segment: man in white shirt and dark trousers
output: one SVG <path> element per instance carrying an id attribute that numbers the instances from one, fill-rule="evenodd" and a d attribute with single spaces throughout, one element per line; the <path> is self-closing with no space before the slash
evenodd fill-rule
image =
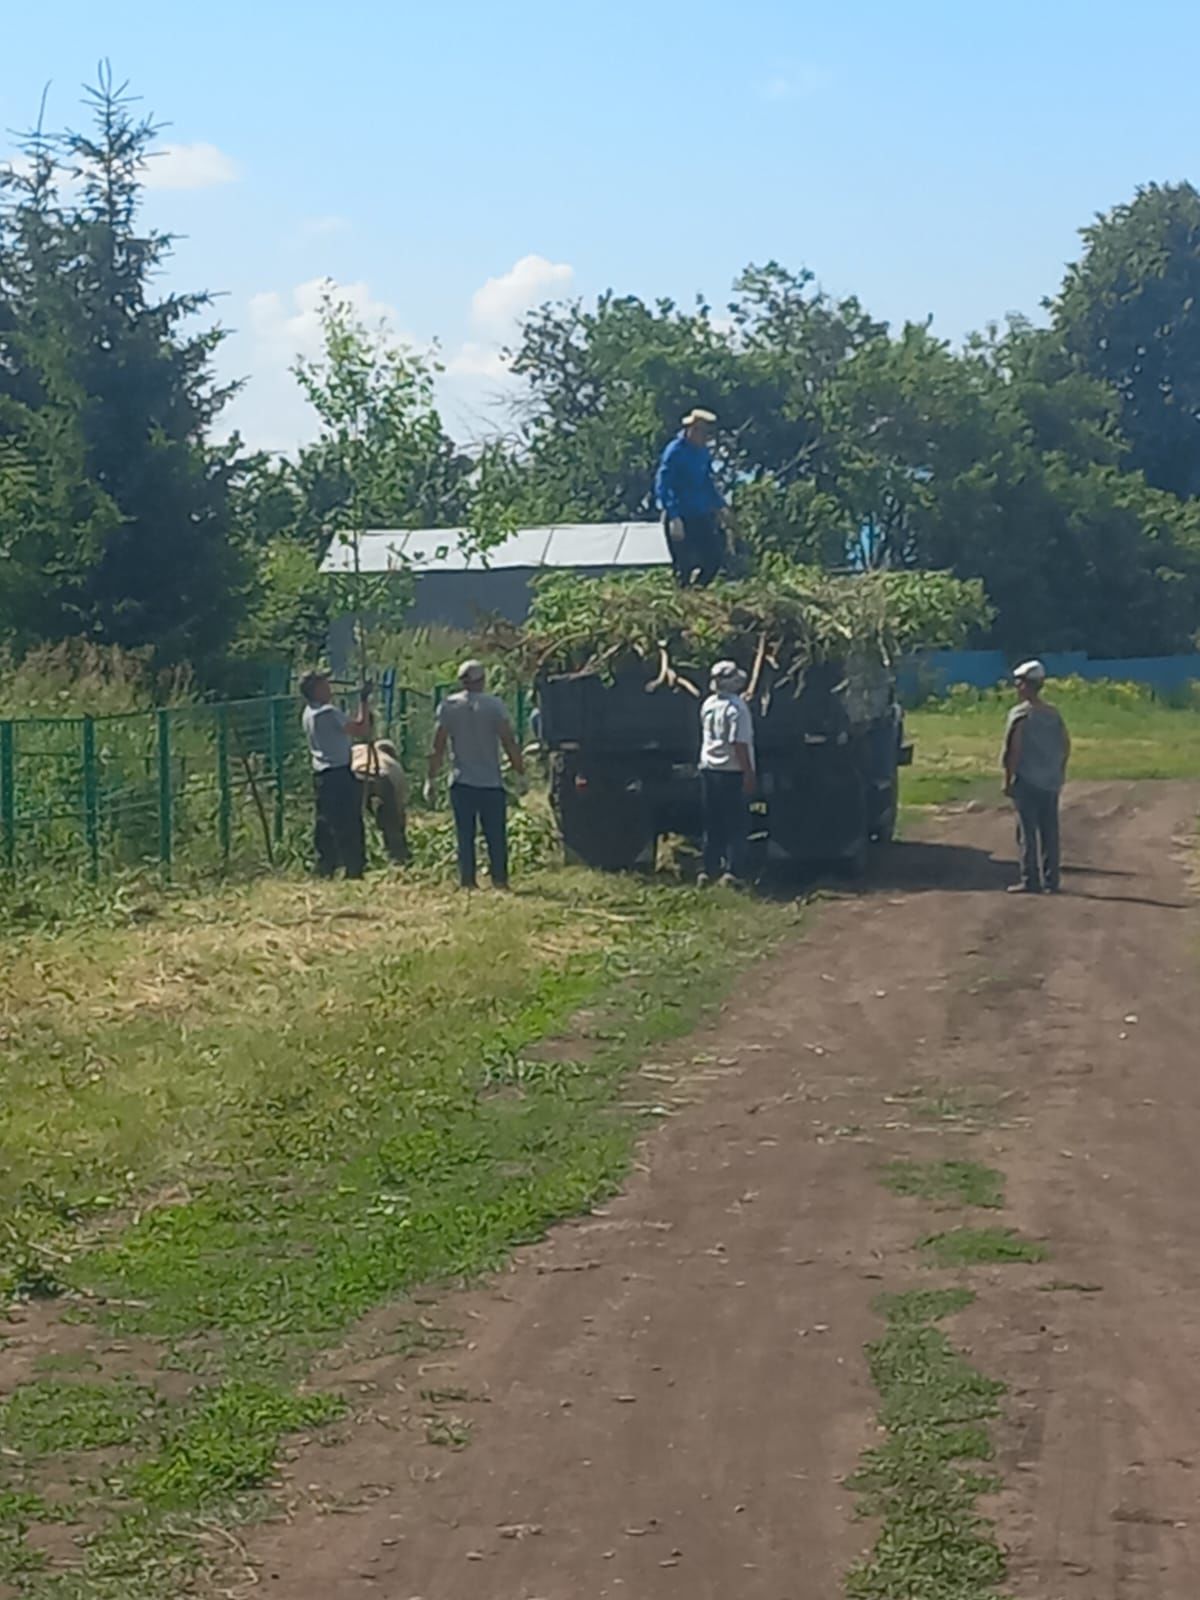
<path id="1" fill-rule="evenodd" d="M 366 688 L 361 689 L 357 716 L 351 717 L 333 704 L 331 680 L 324 673 L 312 672 L 300 679 L 300 691 L 305 703 L 302 721 L 314 772 L 315 806 L 314 843 L 317 875 L 330 878 L 341 867 L 348 879 L 362 879 L 365 868 L 365 847 L 362 786 L 352 771 L 352 740 L 369 737 L 371 719 Z"/>
<path id="2" fill-rule="evenodd" d="M 459 879 L 462 888 L 477 888 L 476 831 L 481 827 L 487 847 L 491 880 L 495 888 L 508 888 L 507 803 L 500 766 L 501 748 L 505 752 L 514 771 L 519 775 L 524 771 L 523 759 L 507 709 L 500 699 L 485 692 L 485 670 L 481 662 L 469 659 L 458 669 L 459 691 L 443 699 L 437 711 L 437 727 L 429 760 L 426 790 L 428 799 L 449 745 L 452 756 L 450 796 L 456 831 Z"/>
<path id="3" fill-rule="evenodd" d="M 712 669 L 709 695 L 701 709 L 701 749 L 699 762 L 703 821 L 703 870 L 697 882 L 705 887 L 716 878 L 721 884 L 736 884 L 741 877 L 748 828 L 747 803 L 755 788 L 753 716 L 741 693 L 747 682 L 745 673 L 732 661 L 719 661 Z"/>

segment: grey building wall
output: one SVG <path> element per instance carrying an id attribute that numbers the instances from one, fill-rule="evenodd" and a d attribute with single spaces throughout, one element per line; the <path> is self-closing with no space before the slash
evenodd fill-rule
<path id="1" fill-rule="evenodd" d="M 547 568 L 512 568 L 425 572 L 415 575 L 414 601 L 405 618 L 405 626 L 445 626 L 468 631 L 475 629 L 486 617 L 496 615 L 517 623 L 525 621 L 532 599 L 532 580 Z M 353 617 L 346 616 L 335 619 L 329 631 L 328 651 L 331 668 L 337 676 L 353 675 Z M 609 573 L 647 570 L 634 568 L 584 567 L 575 570 L 580 578 L 599 577 Z"/>

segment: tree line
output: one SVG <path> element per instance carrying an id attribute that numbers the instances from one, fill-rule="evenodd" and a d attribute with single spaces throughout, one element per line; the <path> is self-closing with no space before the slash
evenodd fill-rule
<path id="1" fill-rule="evenodd" d="M 319 419 L 315 440 L 285 460 L 215 439 L 214 423 L 235 390 L 213 377 L 220 340 L 209 294 L 157 292 L 173 239 L 142 222 L 142 185 L 158 130 L 105 68 L 89 96 L 86 132 L 34 132 L 0 187 L 0 639 L 12 653 L 72 638 L 142 650 L 156 666 L 189 661 L 214 688 L 236 681 L 240 663 L 319 649 L 331 608 L 345 602 L 317 572 L 331 541 L 358 527 L 462 527 L 482 550 L 522 523 L 651 518 L 654 463 L 684 410 L 701 403 L 721 416 L 720 464 L 745 561 L 780 555 L 826 567 L 936 568 L 983 580 L 997 615 L 990 642 L 1019 653 L 1077 648 L 1114 656 L 1192 649 L 1200 606 L 1200 194 L 1189 184 L 1149 185 L 1083 230 L 1081 255 L 1045 306 L 1045 325 L 1012 318 L 953 348 L 923 323 L 890 330 L 855 299 L 829 296 L 809 273 L 770 263 L 745 269 L 723 307 L 615 295 L 547 304 L 525 317 L 509 359 L 524 388 L 513 433 L 471 453 L 452 440 L 436 407 L 434 363 L 362 326 L 333 297 L 324 310 L 325 354 L 295 372 Z"/>

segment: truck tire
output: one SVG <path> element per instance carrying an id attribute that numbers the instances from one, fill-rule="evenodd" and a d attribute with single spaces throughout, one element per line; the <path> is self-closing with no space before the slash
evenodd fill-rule
<path id="1" fill-rule="evenodd" d="M 650 813 L 635 778 L 626 774 L 607 772 L 600 775 L 585 770 L 574 753 L 560 752 L 553 757 L 551 768 L 551 800 L 567 862 L 605 871 L 654 870 L 657 840 Z"/>
<path id="2" fill-rule="evenodd" d="M 870 862 L 870 840 L 865 833 L 860 838 L 849 853 L 839 863 L 842 875 L 850 881 L 859 882 L 866 877 Z"/>
<path id="3" fill-rule="evenodd" d="M 897 823 L 899 803 L 899 785 L 897 776 L 893 778 L 871 833 L 872 840 L 877 843 L 887 845 L 894 841 Z"/>

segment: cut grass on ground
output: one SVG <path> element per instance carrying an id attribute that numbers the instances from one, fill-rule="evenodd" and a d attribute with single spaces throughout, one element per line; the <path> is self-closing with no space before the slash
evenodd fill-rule
<path id="1" fill-rule="evenodd" d="M 1068 722 L 1073 742 L 1071 777 L 1082 779 L 1200 778 L 1200 718 L 1194 705 L 1178 706 L 1156 699 L 1146 687 L 1123 683 L 1090 683 L 1069 679 L 1047 684 L 1047 698 L 1059 706 Z M 1016 702 L 1009 691 L 979 691 L 960 689 L 907 714 L 906 727 L 915 744 L 914 765 L 903 773 L 902 800 L 907 807 L 918 807 L 981 798 L 1000 800 L 999 755 L 1007 710 Z"/>
<path id="2" fill-rule="evenodd" d="M 86 1364 L 64 1360 L 23 1374 L 0 1419 L 0 1577 L 32 1600 L 174 1600 L 198 1552 L 188 1533 L 239 1511 L 247 1494 L 270 1480 L 283 1436 L 322 1425 L 341 1409 L 339 1397 L 306 1390 L 305 1379 L 366 1313 L 418 1283 L 475 1274 L 620 1182 L 639 1122 L 614 1110 L 624 1075 L 655 1043 L 689 1028 L 736 968 L 796 923 L 793 906 L 554 870 L 531 877 L 518 894 L 465 897 L 393 879 L 357 886 L 277 880 L 157 905 L 149 922 L 86 920 L 11 941 L 0 988 L 6 1067 L 0 1134 L 0 1292 L 72 1290 L 63 1317 L 92 1319 Z M 69 1473 L 79 1538 L 67 1564 L 46 1564 L 25 1534 Z M 427 1420 L 442 1445 L 462 1448 L 470 1426 L 447 1411 Z M 443 1335 L 415 1324 L 398 1336 L 416 1348 Z"/>
<path id="3" fill-rule="evenodd" d="M 945 1267 L 1013 1263 L 1038 1263 L 1047 1260 L 1048 1250 L 1038 1241 L 1025 1239 L 1013 1229 L 996 1227 L 988 1228 L 959 1227 L 950 1230 L 929 1235 L 920 1241 L 920 1248 L 937 1264 Z"/>
<path id="4" fill-rule="evenodd" d="M 956 1160 L 924 1162 L 899 1158 L 889 1163 L 883 1174 L 884 1184 L 898 1195 L 929 1200 L 942 1207 L 959 1205 L 993 1209 L 1003 1206 L 1004 1182 L 1002 1173 L 975 1162 Z"/>
<path id="5" fill-rule="evenodd" d="M 975 1371 L 935 1324 L 971 1302 L 971 1292 L 952 1288 L 884 1296 L 879 1307 L 887 1322 L 884 1336 L 867 1348 L 870 1371 L 880 1396 L 880 1421 L 887 1434 L 884 1444 L 868 1451 L 850 1485 L 860 1496 L 860 1513 L 881 1519 L 882 1526 L 871 1555 L 846 1575 L 848 1600 L 981 1600 L 1004 1579 L 1004 1560 L 992 1527 L 975 1509 L 979 1496 L 995 1488 L 995 1480 L 968 1464 L 990 1461 L 993 1451 L 986 1424 L 997 1412 L 1004 1385 Z"/>

